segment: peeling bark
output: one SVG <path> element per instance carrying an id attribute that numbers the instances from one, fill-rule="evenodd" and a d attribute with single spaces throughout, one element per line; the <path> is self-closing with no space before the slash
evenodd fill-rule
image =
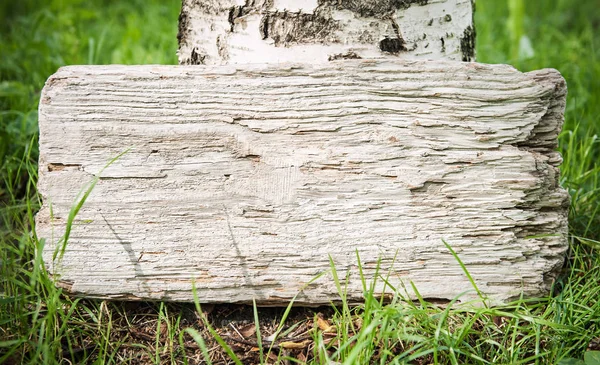
<path id="1" fill-rule="evenodd" d="M 497 304 L 521 295 L 545 295 L 565 258 L 568 196 L 558 183 L 560 155 L 554 150 L 563 119 L 566 85 L 556 70 L 545 70 L 523 74 L 508 66 L 470 63 L 346 60 L 317 65 L 294 64 L 187 67 L 149 66 L 66 67 L 48 80 L 40 103 L 40 191 L 44 204 L 36 219 L 38 236 L 45 239 L 44 258 L 50 271 L 68 291 L 90 297 L 190 301 L 194 281 L 201 302 L 249 302 L 254 299 L 264 305 L 284 304 L 300 292 L 298 304 L 321 305 L 339 298 L 332 280 L 327 275 L 310 284 L 315 276 L 328 271 L 330 254 L 342 278 L 349 270 L 348 300 L 360 301 L 362 290 L 356 257 L 360 255 L 363 273 L 370 283 L 379 268 L 394 286 L 413 281 L 423 297 L 449 300 L 472 286 L 441 240 L 453 246 L 483 292 Z M 53 260 L 73 204 L 82 187 L 96 176 L 101 178 L 76 218 L 63 259 Z M 129 147 L 130 151 L 100 174 L 107 161 Z M 381 282 L 375 293 L 386 295 Z M 474 299 L 473 291 L 460 300 Z"/>
<path id="2" fill-rule="evenodd" d="M 179 24 L 179 64 L 202 64 L 303 62 L 314 63 L 336 59 L 335 55 L 352 53 L 364 58 L 441 59 L 475 61 L 475 52 L 473 15 L 474 3 L 470 0 L 350 0 L 346 1 L 328 0 L 246 0 L 242 6 L 235 0 L 208 1 L 183 0 Z"/>

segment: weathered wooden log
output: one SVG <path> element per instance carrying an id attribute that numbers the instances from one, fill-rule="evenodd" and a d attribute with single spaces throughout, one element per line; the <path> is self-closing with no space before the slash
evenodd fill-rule
<path id="1" fill-rule="evenodd" d="M 451 299 L 472 287 L 458 263 L 444 245 L 443 239 L 455 249 L 483 293 L 497 304 L 519 295 L 534 296 L 547 293 L 567 250 L 567 193 L 557 184 L 561 157 L 555 150 L 563 119 L 566 85 L 559 73 L 551 69 L 522 74 L 510 66 L 469 63 L 346 60 L 317 65 L 293 64 L 206 66 L 79 66 L 62 68 L 46 82 L 40 105 L 40 145 L 39 188 L 44 204 L 36 218 L 38 236 L 46 239 L 44 258 L 49 269 L 69 291 L 91 297 L 191 301 L 193 280 L 201 302 L 257 302 L 264 305 L 283 304 L 300 292 L 297 303 L 315 305 L 337 300 L 338 293 L 329 274 L 311 283 L 312 279 L 330 269 L 330 256 L 341 278 L 349 272 L 348 299 L 360 300 L 362 293 L 357 254 L 367 283 L 374 280 L 378 271 L 397 287 L 412 280 L 425 298 Z M 63 255 L 59 254 L 70 211 L 83 187 L 97 176 L 98 183 L 76 217 Z M 131 149 L 103 171 L 107 161 L 127 149 Z M 387 289 L 379 279 L 376 292 L 381 294 Z M 472 291 L 463 300 L 475 297 Z"/>
<path id="2" fill-rule="evenodd" d="M 435 59 L 475 61 L 475 33 L 473 21 L 474 0 L 239 0 L 213 0 L 207 1 L 183 0 L 179 23 L 179 64 L 275 63 L 288 62 L 300 62 L 313 63 L 347 58 Z"/>

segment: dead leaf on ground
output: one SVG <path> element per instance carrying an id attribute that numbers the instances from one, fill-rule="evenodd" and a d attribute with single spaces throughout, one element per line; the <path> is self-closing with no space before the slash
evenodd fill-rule
<path id="1" fill-rule="evenodd" d="M 279 343 L 279 346 L 286 349 L 303 349 L 307 347 L 311 344 L 312 340 L 305 340 L 301 342 L 294 342 L 288 341 Z"/>
<path id="2" fill-rule="evenodd" d="M 160 327 L 160 338 L 163 339 L 167 337 L 168 333 L 168 326 L 166 322 L 161 322 Z"/>
<path id="3" fill-rule="evenodd" d="M 335 333 L 337 329 L 336 328 L 336 327 L 330 324 L 329 321 L 324 319 L 321 314 L 317 314 L 317 325 L 322 332 L 327 333 Z"/>
<path id="4" fill-rule="evenodd" d="M 245 338 L 254 337 L 256 336 L 256 325 L 253 323 L 251 323 L 238 328 L 239 333 Z"/>
<path id="5" fill-rule="evenodd" d="M 363 322 L 362 318 L 358 317 L 356 317 L 353 322 L 357 331 L 361 329 L 363 324 Z"/>

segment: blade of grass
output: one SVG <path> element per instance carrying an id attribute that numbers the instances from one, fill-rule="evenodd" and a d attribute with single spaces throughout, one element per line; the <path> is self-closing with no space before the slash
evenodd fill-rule
<path id="1" fill-rule="evenodd" d="M 110 160 L 96 175 L 89 185 L 89 186 L 83 193 L 83 197 L 80 193 L 76 199 L 76 204 L 71 209 L 68 216 L 64 235 L 57 248 L 61 251 L 55 251 L 52 260 L 55 261 L 58 254 L 58 261 L 62 261 L 66 250 L 67 245 L 71 232 L 74 220 L 81 209 L 92 192 L 94 188 L 100 179 L 102 173 L 110 166 L 128 152 L 132 149 L 130 147 Z"/>
<path id="2" fill-rule="evenodd" d="M 262 339 L 260 327 L 260 324 L 258 316 L 258 312 L 255 299 L 253 297 L 253 313 L 254 317 L 255 329 L 257 340 L 257 346 L 259 350 L 260 362 L 262 365 L 264 362 L 264 353 L 262 345 Z"/>
<path id="3" fill-rule="evenodd" d="M 458 255 L 450 245 L 444 240 L 442 240 L 443 243 L 450 252 L 455 259 L 459 264 L 465 274 L 481 300 L 481 302 L 486 308 L 488 307 L 487 302 L 485 295 L 481 292 L 473 278 L 463 262 Z"/>
<path id="4" fill-rule="evenodd" d="M 185 328 L 180 334 L 180 343 L 183 348 L 183 337 L 184 333 L 188 333 L 196 343 L 199 347 L 202 353 L 204 360 L 207 365 L 212 365 L 212 363 L 209 352 L 208 348 L 203 338 L 198 331 L 192 328 Z"/>
<path id="5" fill-rule="evenodd" d="M 198 299 L 195 281 L 192 281 L 192 289 L 195 307 L 205 327 L 230 358 L 237 365 L 243 365 L 239 358 L 235 354 L 233 351 L 222 338 L 214 329 L 210 324 L 203 311 L 202 313 L 200 304 Z"/>

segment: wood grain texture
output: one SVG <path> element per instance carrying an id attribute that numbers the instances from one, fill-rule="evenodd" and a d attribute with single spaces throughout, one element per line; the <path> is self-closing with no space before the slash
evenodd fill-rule
<path id="1" fill-rule="evenodd" d="M 435 59 L 465 61 L 475 61 L 475 32 L 473 20 L 474 0 L 353 0 L 349 1 L 327 0 L 213 0 L 207 1 L 183 0 L 179 21 L 179 64 L 221 64 L 298 62 L 317 63 L 335 59 L 361 58 L 366 59 L 382 58 L 397 59 Z"/>
<path id="2" fill-rule="evenodd" d="M 375 277 L 377 264 L 395 286 L 412 280 L 425 298 L 451 299 L 472 287 L 460 267 L 443 243 L 443 239 L 455 249 L 480 287 L 493 303 L 500 303 L 523 293 L 531 297 L 547 293 L 567 250 L 567 194 L 558 184 L 560 156 L 555 150 L 563 119 L 566 85 L 557 70 L 545 70 L 523 74 L 508 66 L 470 63 L 354 60 L 317 65 L 298 64 L 206 66 L 79 66 L 62 68 L 46 82 L 40 105 L 40 143 L 39 188 L 44 204 L 36 219 L 38 236 L 46 239 L 44 258 L 49 269 L 69 291 L 91 297 L 191 301 L 193 279 L 201 302 L 249 302 L 253 299 L 264 305 L 283 304 L 299 293 L 298 303 L 308 305 L 324 304 L 339 297 L 328 270 L 330 255 L 342 278 L 350 271 L 349 300 L 361 300 L 362 287 L 358 276 L 357 253 L 368 282 Z M 80 192 L 112 158 L 127 149 L 131 150 L 100 174 L 97 185 L 76 218 L 63 258 L 53 260 L 53 253 L 60 246 L 69 212 Z M 476 296 L 472 290 L 462 301 Z M 326 275 L 309 284 L 321 272 Z M 378 293 L 385 291 L 379 280 Z"/>

